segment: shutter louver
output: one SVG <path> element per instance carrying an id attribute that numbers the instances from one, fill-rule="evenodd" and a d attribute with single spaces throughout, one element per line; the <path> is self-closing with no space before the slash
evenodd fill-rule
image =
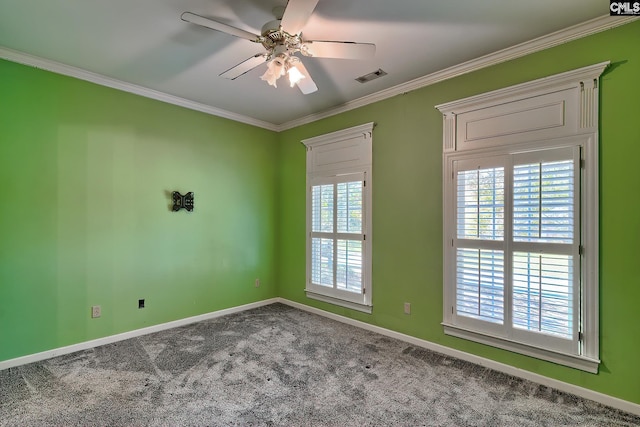
<path id="1" fill-rule="evenodd" d="M 513 256 L 513 327 L 543 333 L 571 339 L 573 330 L 573 261 L 571 256 L 516 252 Z"/>
<path id="2" fill-rule="evenodd" d="M 334 263 L 333 260 L 333 239 L 312 238 L 311 265 L 312 263 L 312 279 L 313 283 L 324 286 L 333 286 L 334 281 L 333 268 Z"/>
<path id="3" fill-rule="evenodd" d="M 546 242 L 551 243 L 573 243 L 573 217 L 574 193 L 573 160 L 559 162 L 518 165 L 514 167 L 514 180 L 513 231 L 514 241 Z"/>
<path id="4" fill-rule="evenodd" d="M 353 182 L 337 183 L 337 227 L 338 233 L 362 233 L 362 195 L 363 181 L 355 181 Z"/>
<path id="5" fill-rule="evenodd" d="M 337 287 L 348 291 L 357 292 L 361 292 L 362 288 L 362 242 L 350 240 L 337 240 Z"/>
<path id="6" fill-rule="evenodd" d="M 458 248 L 457 253 L 457 314 L 496 323 L 502 324 L 504 316 L 504 257 L 502 251 Z"/>
<path id="7" fill-rule="evenodd" d="M 482 169 L 462 171 L 458 173 L 457 196 L 457 234 L 459 239 L 479 239 L 502 240 L 504 236 L 504 168 L 499 168 Z"/>
<path id="8" fill-rule="evenodd" d="M 321 185 L 312 187 L 312 232 L 333 232 L 334 189 L 334 185 Z"/>

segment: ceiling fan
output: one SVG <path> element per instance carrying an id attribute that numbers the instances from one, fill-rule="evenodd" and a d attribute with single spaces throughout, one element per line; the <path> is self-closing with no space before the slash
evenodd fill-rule
<path id="1" fill-rule="evenodd" d="M 222 32 L 263 45 L 267 52 L 257 54 L 240 63 L 220 74 L 221 77 L 233 80 L 266 62 L 268 68 L 260 78 L 276 88 L 276 82 L 281 76 L 288 74 L 291 87 L 297 85 L 303 94 L 314 93 L 318 89 L 296 52 L 305 56 L 323 58 L 368 59 L 374 56 L 376 48 L 375 44 L 338 41 L 320 41 L 303 39 L 301 32 L 314 10 L 319 0 L 289 0 L 286 8 L 276 7 L 273 11 L 276 19 L 265 24 L 259 35 L 189 12 L 184 12 L 180 17 L 184 21 Z"/>

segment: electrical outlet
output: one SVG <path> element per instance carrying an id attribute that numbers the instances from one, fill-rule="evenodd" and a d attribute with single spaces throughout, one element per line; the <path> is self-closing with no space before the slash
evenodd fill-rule
<path id="1" fill-rule="evenodd" d="M 99 318 L 101 315 L 101 307 L 100 305 L 96 305 L 91 307 L 91 317 L 94 318 Z"/>
<path id="2" fill-rule="evenodd" d="M 260 287 L 260 279 L 258 278 L 256 279 L 255 280 L 255 286 L 256 288 Z"/>
<path id="3" fill-rule="evenodd" d="M 411 314 L 411 304 L 407 302 L 405 302 L 404 305 L 404 314 L 408 314 L 407 315 Z"/>

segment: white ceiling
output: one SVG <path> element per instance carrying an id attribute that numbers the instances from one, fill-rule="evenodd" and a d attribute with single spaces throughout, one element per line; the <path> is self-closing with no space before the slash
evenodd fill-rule
<path id="1" fill-rule="evenodd" d="M 319 88 L 317 92 L 306 95 L 282 82 L 277 89 L 260 80 L 264 65 L 233 81 L 218 77 L 220 73 L 263 50 L 261 45 L 185 22 L 180 19 L 181 12 L 188 11 L 258 34 L 263 24 L 274 19 L 271 11 L 274 6 L 287 4 L 285 0 L 0 0 L 0 46 L 57 62 L 233 113 L 277 125 L 330 109 L 345 103 L 482 56 L 565 28 L 607 14 L 609 2 L 602 0 L 320 0 L 303 33 L 304 39 L 368 42 L 377 45 L 375 58 L 370 60 L 325 59 L 304 57 L 303 62 Z M 385 70 L 389 75 L 365 84 L 357 83 L 354 78 L 379 69 Z"/>

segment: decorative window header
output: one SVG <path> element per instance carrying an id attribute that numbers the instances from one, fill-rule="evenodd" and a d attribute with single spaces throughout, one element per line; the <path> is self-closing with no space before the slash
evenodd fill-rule
<path id="1" fill-rule="evenodd" d="M 509 87 L 435 106 L 443 115 L 443 152 L 464 151 L 509 143 L 516 143 L 596 132 L 598 123 L 598 78 L 611 62 L 607 61 L 601 63 Z"/>

